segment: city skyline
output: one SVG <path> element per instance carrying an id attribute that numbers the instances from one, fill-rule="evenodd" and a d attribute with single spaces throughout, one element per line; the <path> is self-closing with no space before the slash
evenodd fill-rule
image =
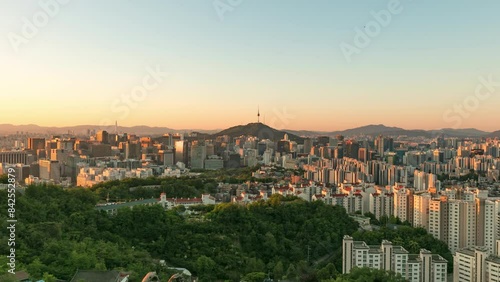
<path id="1" fill-rule="evenodd" d="M 384 18 L 392 1 L 380 1 L 361 4 L 318 1 L 313 5 L 304 1 L 291 1 L 286 5 L 276 1 L 240 1 L 238 5 L 221 10 L 217 3 L 226 3 L 222 1 L 154 1 L 147 3 L 120 3 L 88 1 L 65 1 L 50 13 L 46 24 L 37 27 L 32 38 L 22 37 L 28 23 L 46 10 L 36 1 L 0 2 L 0 32 L 5 37 L 0 43 L 1 74 L 4 78 L 0 90 L 11 103 L 0 114 L 1 123 L 59 126 L 118 123 L 125 126 L 142 125 L 213 130 L 256 121 L 257 105 L 260 105 L 261 121 L 277 120 L 277 128 L 296 130 L 341 130 L 371 124 L 381 124 L 409 129 L 474 128 L 489 131 L 499 130 L 492 115 L 500 101 L 498 86 L 500 58 L 496 56 L 500 41 L 494 34 L 500 21 L 495 15 L 500 3 L 451 5 L 426 1 L 399 1 L 389 20 L 379 20 L 379 30 L 362 49 L 354 42 L 360 31 L 365 34 L 378 18 Z M 153 88 L 136 99 L 130 100 L 130 93 L 143 84 L 145 79 Z M 357 46 L 359 53 L 346 55 L 345 46 Z M 477 90 L 482 84 L 490 93 L 478 95 Z M 292 117 L 282 122 L 279 115 L 285 111 Z M 443 13 L 450 14 L 444 22 L 441 17 Z M 461 114 L 455 107 L 462 106 Z"/>
<path id="2" fill-rule="evenodd" d="M 394 128 L 403 130 L 414 131 L 418 131 L 420 130 L 430 132 L 442 130 L 449 130 L 466 131 L 471 130 L 479 132 L 490 133 L 495 133 L 500 132 L 500 130 L 483 130 L 479 128 L 472 127 L 466 128 L 454 128 L 450 127 L 446 128 L 407 128 L 383 124 L 369 124 L 361 125 L 350 128 L 335 128 L 323 130 L 316 130 L 305 128 L 298 128 L 298 129 L 282 127 L 283 126 L 273 127 L 263 121 L 258 122 L 257 121 L 251 121 L 244 123 L 232 125 L 224 128 L 220 127 L 216 128 L 175 128 L 168 126 L 152 126 L 147 124 L 127 125 L 117 124 L 118 128 L 137 128 L 141 127 L 150 128 L 164 128 L 174 132 L 189 131 L 216 132 L 235 127 L 244 126 L 255 123 L 260 123 L 277 130 L 288 130 L 294 132 L 298 132 L 302 131 L 321 134 L 322 133 L 328 134 L 338 132 L 354 130 L 360 130 L 364 128 L 377 127 L 382 127 L 388 129 Z M 99 130 L 106 130 L 112 132 L 116 129 L 114 124 L 109 124 L 104 126 L 95 124 L 82 124 L 62 126 L 52 125 L 28 124 L 13 124 L 5 123 L 0 125 L 0 131 L 2 130 L 1 126 L 18 127 L 29 127 L 52 128 L 59 129 L 88 127 L 88 129 Z M 30 130 L 21 129 L 19 130 L 29 132 Z M 390 133 L 387 132 L 382 132 L 386 135 Z"/>
<path id="3" fill-rule="evenodd" d="M 1 232 L 0 281 L 184 281 L 268 281 L 391 281 L 395 282 L 500 281 L 500 130 L 498 110 L 500 104 L 499 1 L 376 0 L 372 1 L 324 0 L 128 0 L 42 0 L 0 1 L 0 198 L 4 205 L 0 218 L 6 232 Z"/>

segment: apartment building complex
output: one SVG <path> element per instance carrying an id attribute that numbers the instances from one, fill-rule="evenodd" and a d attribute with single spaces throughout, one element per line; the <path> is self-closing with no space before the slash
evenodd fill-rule
<path id="1" fill-rule="evenodd" d="M 365 267 L 395 272 L 411 282 L 432 282 L 447 281 L 447 261 L 441 256 L 422 249 L 419 254 L 410 254 L 407 250 L 400 246 L 395 246 L 389 241 L 383 241 L 381 245 L 371 246 L 362 241 L 354 241 L 352 237 L 345 235 L 343 241 L 343 261 L 342 274 L 349 273 L 355 267 Z"/>

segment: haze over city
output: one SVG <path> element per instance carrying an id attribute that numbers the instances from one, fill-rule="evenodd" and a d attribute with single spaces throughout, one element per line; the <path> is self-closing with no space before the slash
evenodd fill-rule
<path id="1" fill-rule="evenodd" d="M 500 128 L 498 111 L 500 103 L 500 1 L 362 0 L 13 0 L 0 0 L 0 251 L 0 282 L 230 282 L 336 282 L 359 281 L 421 282 L 500 282 Z"/>
<path id="2" fill-rule="evenodd" d="M 499 130 L 494 115 L 500 102 L 500 89 L 462 115 L 454 111 L 454 105 L 460 105 L 474 94 L 482 78 L 499 81 L 500 65 L 498 27 L 500 23 L 497 13 L 500 3 L 491 1 L 487 4 L 468 2 L 455 6 L 448 2 L 422 1 L 401 1 L 398 13 L 370 40 L 369 44 L 347 60 L 342 48 L 342 43 L 352 44 L 358 29 L 362 30 L 375 18 L 372 13 L 388 9 L 386 0 L 363 3 L 328 1 L 245 1 L 221 13 L 212 1 L 178 1 L 117 2 L 107 1 L 69 1 L 28 40 L 15 44 L 14 34 L 21 36 L 25 25 L 23 18 L 31 19 L 41 8 L 36 1 L 1 1 L 0 6 L 0 34 L 5 35 L 0 42 L 0 74 L 2 78 L 0 93 L 9 106 L 3 107 L 0 117 L 1 123 L 53 126 L 112 123 L 116 120 L 123 126 L 142 125 L 176 128 L 220 129 L 256 121 L 257 106 L 268 123 L 284 110 L 292 116 L 283 128 L 299 130 L 340 130 L 370 124 L 382 124 L 410 129 L 466 128 L 471 127 L 489 131 Z M 152 70 L 167 74 L 139 102 L 125 103 L 122 95 L 128 95 Z M 447 119 L 443 117 L 447 111 L 451 111 Z"/>

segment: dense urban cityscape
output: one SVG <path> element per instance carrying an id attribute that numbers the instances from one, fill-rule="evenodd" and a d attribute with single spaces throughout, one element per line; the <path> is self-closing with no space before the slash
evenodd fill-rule
<path id="1" fill-rule="evenodd" d="M 500 70 L 499 1 L 425 1 L 397 0 L 351 1 L 327 0 L 17 0 L 0 2 L 0 168 L 0 282 L 459 282 L 500 282 Z"/>
<path id="2" fill-rule="evenodd" d="M 251 206 L 274 201 L 302 201 L 306 203 L 320 202 L 327 206 L 340 207 L 347 220 L 358 226 L 358 231 L 350 234 L 335 233 L 342 241 L 341 258 L 308 245 L 303 268 L 299 270 L 291 263 L 269 268 L 269 261 L 258 260 L 262 267 L 257 266 L 250 273 L 240 272 L 248 281 L 310 279 L 318 279 L 324 272 L 329 273 L 324 279 L 347 274 L 358 268 L 388 271 L 406 281 L 497 281 L 500 277 L 500 141 L 498 137 L 450 137 L 441 132 L 420 136 L 363 134 L 374 126 L 360 128 L 356 136 L 333 135 L 299 136 L 291 132 L 275 130 L 259 121 L 212 134 L 196 132 L 185 133 L 169 132 L 162 135 L 140 135 L 119 131 L 117 124 L 112 132 L 89 127 L 85 134 L 70 133 L 55 135 L 31 134 L 27 132 L 18 132 L 1 137 L 0 166 L 4 183 L 0 187 L 4 191 L 9 190 L 9 184 L 15 184 L 20 198 L 27 196 L 31 189 L 63 189 L 67 191 L 82 189 L 96 193 L 94 211 L 109 216 L 118 216 L 125 210 L 156 206 L 166 211 L 172 211 L 189 221 L 207 220 L 221 205 Z M 161 259 L 162 266 L 183 269 L 184 279 L 233 279 L 221 273 L 206 275 L 197 264 L 169 265 L 176 260 Z M 384 229 L 405 232 L 410 227 L 429 237 L 423 241 L 400 234 L 390 239 L 376 234 Z M 196 189 L 175 192 L 177 182 L 170 187 L 161 179 L 176 179 L 181 182 L 202 179 L 205 184 Z M 317 269 L 310 261 L 311 252 L 332 264 Z M 25 261 L 22 256 L 16 256 L 28 272 L 38 261 Z M 47 265 L 45 276 L 61 278 L 61 273 Z M 81 266 L 73 265 L 70 274 L 86 276 Z M 206 257 L 217 268 L 223 269 L 213 258 Z M 131 276 L 129 272 L 118 272 L 121 278 Z M 456 136 L 468 134 L 455 129 Z M 18 243 L 27 240 L 20 233 Z M 140 276 L 157 274 L 134 272 Z M 36 273 L 24 272 L 37 279 Z M 265 233 L 277 241 L 272 233 Z"/>

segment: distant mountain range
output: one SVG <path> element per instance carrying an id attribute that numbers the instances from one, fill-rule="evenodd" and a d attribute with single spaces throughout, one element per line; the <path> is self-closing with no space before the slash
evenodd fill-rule
<path id="1" fill-rule="evenodd" d="M 318 131 L 296 130 L 278 130 L 270 127 L 262 123 L 249 123 L 249 124 L 236 126 L 223 130 L 181 129 L 173 129 L 166 127 L 137 126 L 129 127 L 118 126 L 118 132 L 124 132 L 141 135 L 161 135 L 172 132 L 197 132 L 207 137 L 214 137 L 222 135 L 227 135 L 232 137 L 236 137 L 244 135 L 250 135 L 275 140 L 280 140 L 287 132 L 290 140 L 300 142 L 306 137 L 311 137 L 323 135 L 333 137 L 337 135 L 342 135 L 347 137 L 365 135 L 371 136 L 382 135 L 391 136 L 405 135 L 411 137 L 433 137 L 439 135 L 443 135 L 447 137 L 487 137 L 489 138 L 500 137 L 500 131 L 488 132 L 472 128 L 462 129 L 454 129 L 448 128 L 437 130 L 409 130 L 397 127 L 390 127 L 383 125 L 369 125 L 341 131 Z M 17 132 L 44 134 L 64 134 L 69 132 L 73 134 L 87 134 L 87 130 L 97 130 L 104 129 L 114 133 L 114 126 L 104 127 L 96 125 L 85 125 L 62 127 L 44 127 L 32 124 L 24 125 L 0 124 L 0 134 L 13 134 Z"/>
<path id="2" fill-rule="evenodd" d="M 0 134 L 14 134 L 18 132 L 25 132 L 43 134 L 65 134 L 69 132 L 76 134 L 87 134 L 87 130 L 106 130 L 113 133 L 115 129 L 114 125 L 110 126 L 88 125 L 84 125 L 61 127 L 44 127 L 32 124 L 24 125 L 0 124 Z M 166 133 L 177 132 L 198 132 L 210 134 L 220 131 L 220 129 L 214 130 L 190 129 L 173 129 L 165 127 L 135 126 L 130 127 L 118 126 L 117 128 L 118 132 L 123 132 L 141 135 L 162 135 Z"/>
<path id="3" fill-rule="evenodd" d="M 328 132 L 322 132 L 304 131 L 284 130 L 284 131 L 296 134 L 302 136 L 311 136 L 324 135 L 333 137 L 337 135 L 342 135 L 347 137 L 352 136 L 368 135 L 369 136 L 383 135 L 390 136 L 392 135 L 397 136 L 405 135 L 411 137 L 416 137 L 420 136 L 425 137 L 431 137 L 441 135 L 448 137 L 495 137 L 500 136 L 500 131 L 493 133 L 472 128 L 462 129 L 456 129 L 446 128 L 438 130 L 411 130 L 395 127 L 390 127 L 383 125 L 368 125 L 366 126 L 340 131 Z"/>

